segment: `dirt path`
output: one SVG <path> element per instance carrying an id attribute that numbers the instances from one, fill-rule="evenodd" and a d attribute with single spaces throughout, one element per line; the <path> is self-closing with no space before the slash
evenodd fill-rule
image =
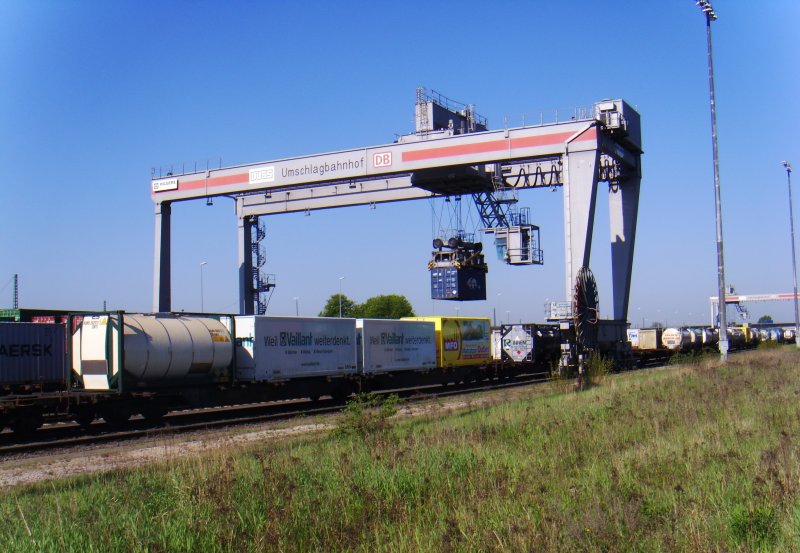
<path id="1" fill-rule="evenodd" d="M 298 424 L 286 427 L 285 423 L 267 423 L 242 429 L 210 430 L 145 439 L 141 441 L 99 445 L 59 452 L 41 453 L 28 457 L 0 461 L 0 489 L 37 482 L 43 480 L 101 472 L 123 468 L 136 468 L 152 463 L 161 462 L 226 449 L 295 436 L 329 431 L 334 428 L 339 414 L 315 418 L 321 422 Z M 397 416 L 404 417 L 430 416 L 479 407 L 508 400 L 520 394 L 520 389 L 485 393 L 466 400 L 462 397 L 445 400 L 436 400 L 401 407 Z"/>

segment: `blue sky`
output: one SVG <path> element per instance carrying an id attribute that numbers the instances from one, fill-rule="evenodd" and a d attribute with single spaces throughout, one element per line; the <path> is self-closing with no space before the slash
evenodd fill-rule
<path id="1" fill-rule="evenodd" d="M 467 2 L 120 2 L 0 0 L 0 161 L 3 172 L 0 188 L 0 306 L 11 305 L 13 273 L 19 273 L 22 307 L 81 309 L 118 308 L 142 312 L 152 309 L 154 216 L 149 191 L 150 168 L 198 160 L 231 165 L 387 143 L 412 130 L 415 87 L 426 86 L 476 107 L 494 129 L 518 121 L 519 114 L 570 110 L 608 97 L 623 97 L 641 112 L 645 154 L 630 311 L 631 321 L 704 322 L 709 318 L 708 296 L 716 294 L 716 252 L 704 17 L 691 0 L 655 2 L 613 1 Z M 739 293 L 788 292 L 792 288 L 786 176 L 780 162 L 787 158 L 800 168 L 798 45 L 799 3 L 792 0 L 757 2 L 715 0 L 719 20 L 713 25 L 726 274 Z M 296 297 L 301 315 L 314 315 L 338 288 L 357 302 L 382 293 L 406 294 L 419 314 L 471 314 L 526 321 L 542 320 L 544 301 L 564 299 L 562 191 L 531 190 L 520 195 L 542 233 L 545 265 L 521 268 L 490 261 L 488 302 L 431 302 L 427 264 L 432 236 L 432 206 L 426 201 L 267 217 L 267 271 L 276 274 L 277 284 L 268 312 L 293 315 Z M 204 261 L 205 309 L 232 313 L 238 306 L 236 220 L 231 200 L 218 200 L 210 207 L 201 201 L 176 204 L 173 210 L 173 309 L 200 309 L 200 263 Z M 611 315 L 610 264 L 606 192 L 600 191 L 591 266 L 600 286 L 601 314 Z M 792 318 L 791 303 L 748 305 L 754 317 L 768 312 L 785 321 Z"/>

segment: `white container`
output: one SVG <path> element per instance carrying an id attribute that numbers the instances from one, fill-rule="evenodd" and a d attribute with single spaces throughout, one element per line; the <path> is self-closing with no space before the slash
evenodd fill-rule
<path id="1" fill-rule="evenodd" d="M 503 348 L 502 347 L 502 331 L 500 327 L 495 327 L 491 329 L 491 344 L 492 349 L 491 351 L 493 360 L 501 360 Z"/>
<path id="2" fill-rule="evenodd" d="M 430 322 L 377 319 L 358 319 L 356 323 L 359 343 L 358 358 L 359 371 L 363 374 L 377 374 L 395 371 L 424 370 L 435 368 L 437 359 L 435 329 L 434 323 Z"/>
<path id="3" fill-rule="evenodd" d="M 224 322 L 210 317 L 184 316 L 173 314 L 125 314 L 123 318 L 124 332 L 124 373 L 133 377 L 138 384 L 197 379 L 211 379 L 224 373 L 232 362 L 233 346 L 229 330 Z M 103 314 L 83 317 L 73 336 L 73 367 L 82 377 L 86 389 L 109 389 L 112 385 L 111 379 L 120 373 L 118 348 L 119 334 L 119 321 L 116 315 Z"/>
<path id="4" fill-rule="evenodd" d="M 342 376 L 356 373 L 356 334 L 355 319 L 248 316 L 235 316 L 237 380 L 276 382 L 297 378 L 335 376 Z"/>
<path id="5" fill-rule="evenodd" d="M 534 338 L 528 325 L 514 325 L 509 328 L 503 327 L 508 329 L 502 339 L 502 344 L 503 350 L 509 358 L 518 363 L 531 359 L 531 355 L 534 351 Z"/>
<path id="6" fill-rule="evenodd" d="M 233 348 L 228 328 L 218 320 L 210 318 L 187 316 L 175 317 L 132 315 L 125 315 L 124 349 L 125 353 L 124 369 L 141 380 L 156 380 L 176 378 L 183 378 L 190 375 L 211 375 L 228 367 L 232 359 Z"/>
<path id="7" fill-rule="evenodd" d="M 631 349 L 639 349 L 639 329 L 628 328 L 627 331 L 627 338 L 631 345 Z"/>

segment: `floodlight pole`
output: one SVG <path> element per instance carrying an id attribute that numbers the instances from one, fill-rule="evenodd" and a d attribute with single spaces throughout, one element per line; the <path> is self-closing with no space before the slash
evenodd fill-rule
<path id="1" fill-rule="evenodd" d="M 342 318 L 342 282 L 345 278 L 346 277 L 342 276 L 340 277 L 339 278 L 339 318 Z"/>
<path id="2" fill-rule="evenodd" d="M 727 361 L 728 345 L 725 293 L 725 287 L 721 201 L 718 154 L 714 80 L 711 31 L 711 21 L 718 19 L 712 7 L 708 0 L 696 0 L 697 4 L 705 15 L 706 19 L 710 99 L 711 124 L 712 128 L 712 143 L 715 199 L 716 227 L 718 273 L 719 323 L 719 348 L 721 361 Z"/>
<path id="3" fill-rule="evenodd" d="M 201 295 L 201 313 L 204 313 L 204 294 L 203 271 L 203 267 L 208 263 L 204 261 L 200 263 L 200 289 Z"/>
<path id="4" fill-rule="evenodd" d="M 797 280 L 795 245 L 794 227 L 793 220 L 793 208 L 791 188 L 791 177 L 792 169 L 791 164 L 787 161 L 782 162 L 787 174 L 787 180 L 789 203 L 791 236 L 792 258 L 793 281 L 794 287 L 794 305 L 795 327 L 795 341 L 797 349 L 800 349 L 800 317 L 798 313 Z"/>

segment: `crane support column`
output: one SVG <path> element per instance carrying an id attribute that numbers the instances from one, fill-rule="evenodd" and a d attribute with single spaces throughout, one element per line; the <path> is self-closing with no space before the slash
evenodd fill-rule
<path id="1" fill-rule="evenodd" d="M 157 202 L 155 206 L 155 244 L 154 267 L 154 283 L 153 312 L 169 312 L 171 308 L 171 204 L 167 202 Z"/>
<path id="2" fill-rule="evenodd" d="M 612 284 L 613 292 L 613 313 L 614 319 L 623 321 L 627 320 L 633 264 L 634 246 L 636 231 L 641 177 L 637 169 L 636 174 L 632 174 L 617 185 L 612 186 L 609 195 L 609 212 L 611 240 Z"/>
<path id="3" fill-rule="evenodd" d="M 596 194 L 598 180 L 597 169 L 599 158 L 599 149 L 578 152 L 569 152 L 564 155 L 564 200 L 566 283 L 566 298 L 572 298 L 577 275 L 581 268 L 589 266 L 596 202 Z"/>
<path id="4" fill-rule="evenodd" d="M 250 315 L 255 314 L 255 292 L 253 288 L 253 235 L 252 231 L 254 225 L 253 218 L 241 215 L 242 209 L 242 198 L 237 198 L 238 232 L 239 260 L 239 313 L 243 315 Z"/>

